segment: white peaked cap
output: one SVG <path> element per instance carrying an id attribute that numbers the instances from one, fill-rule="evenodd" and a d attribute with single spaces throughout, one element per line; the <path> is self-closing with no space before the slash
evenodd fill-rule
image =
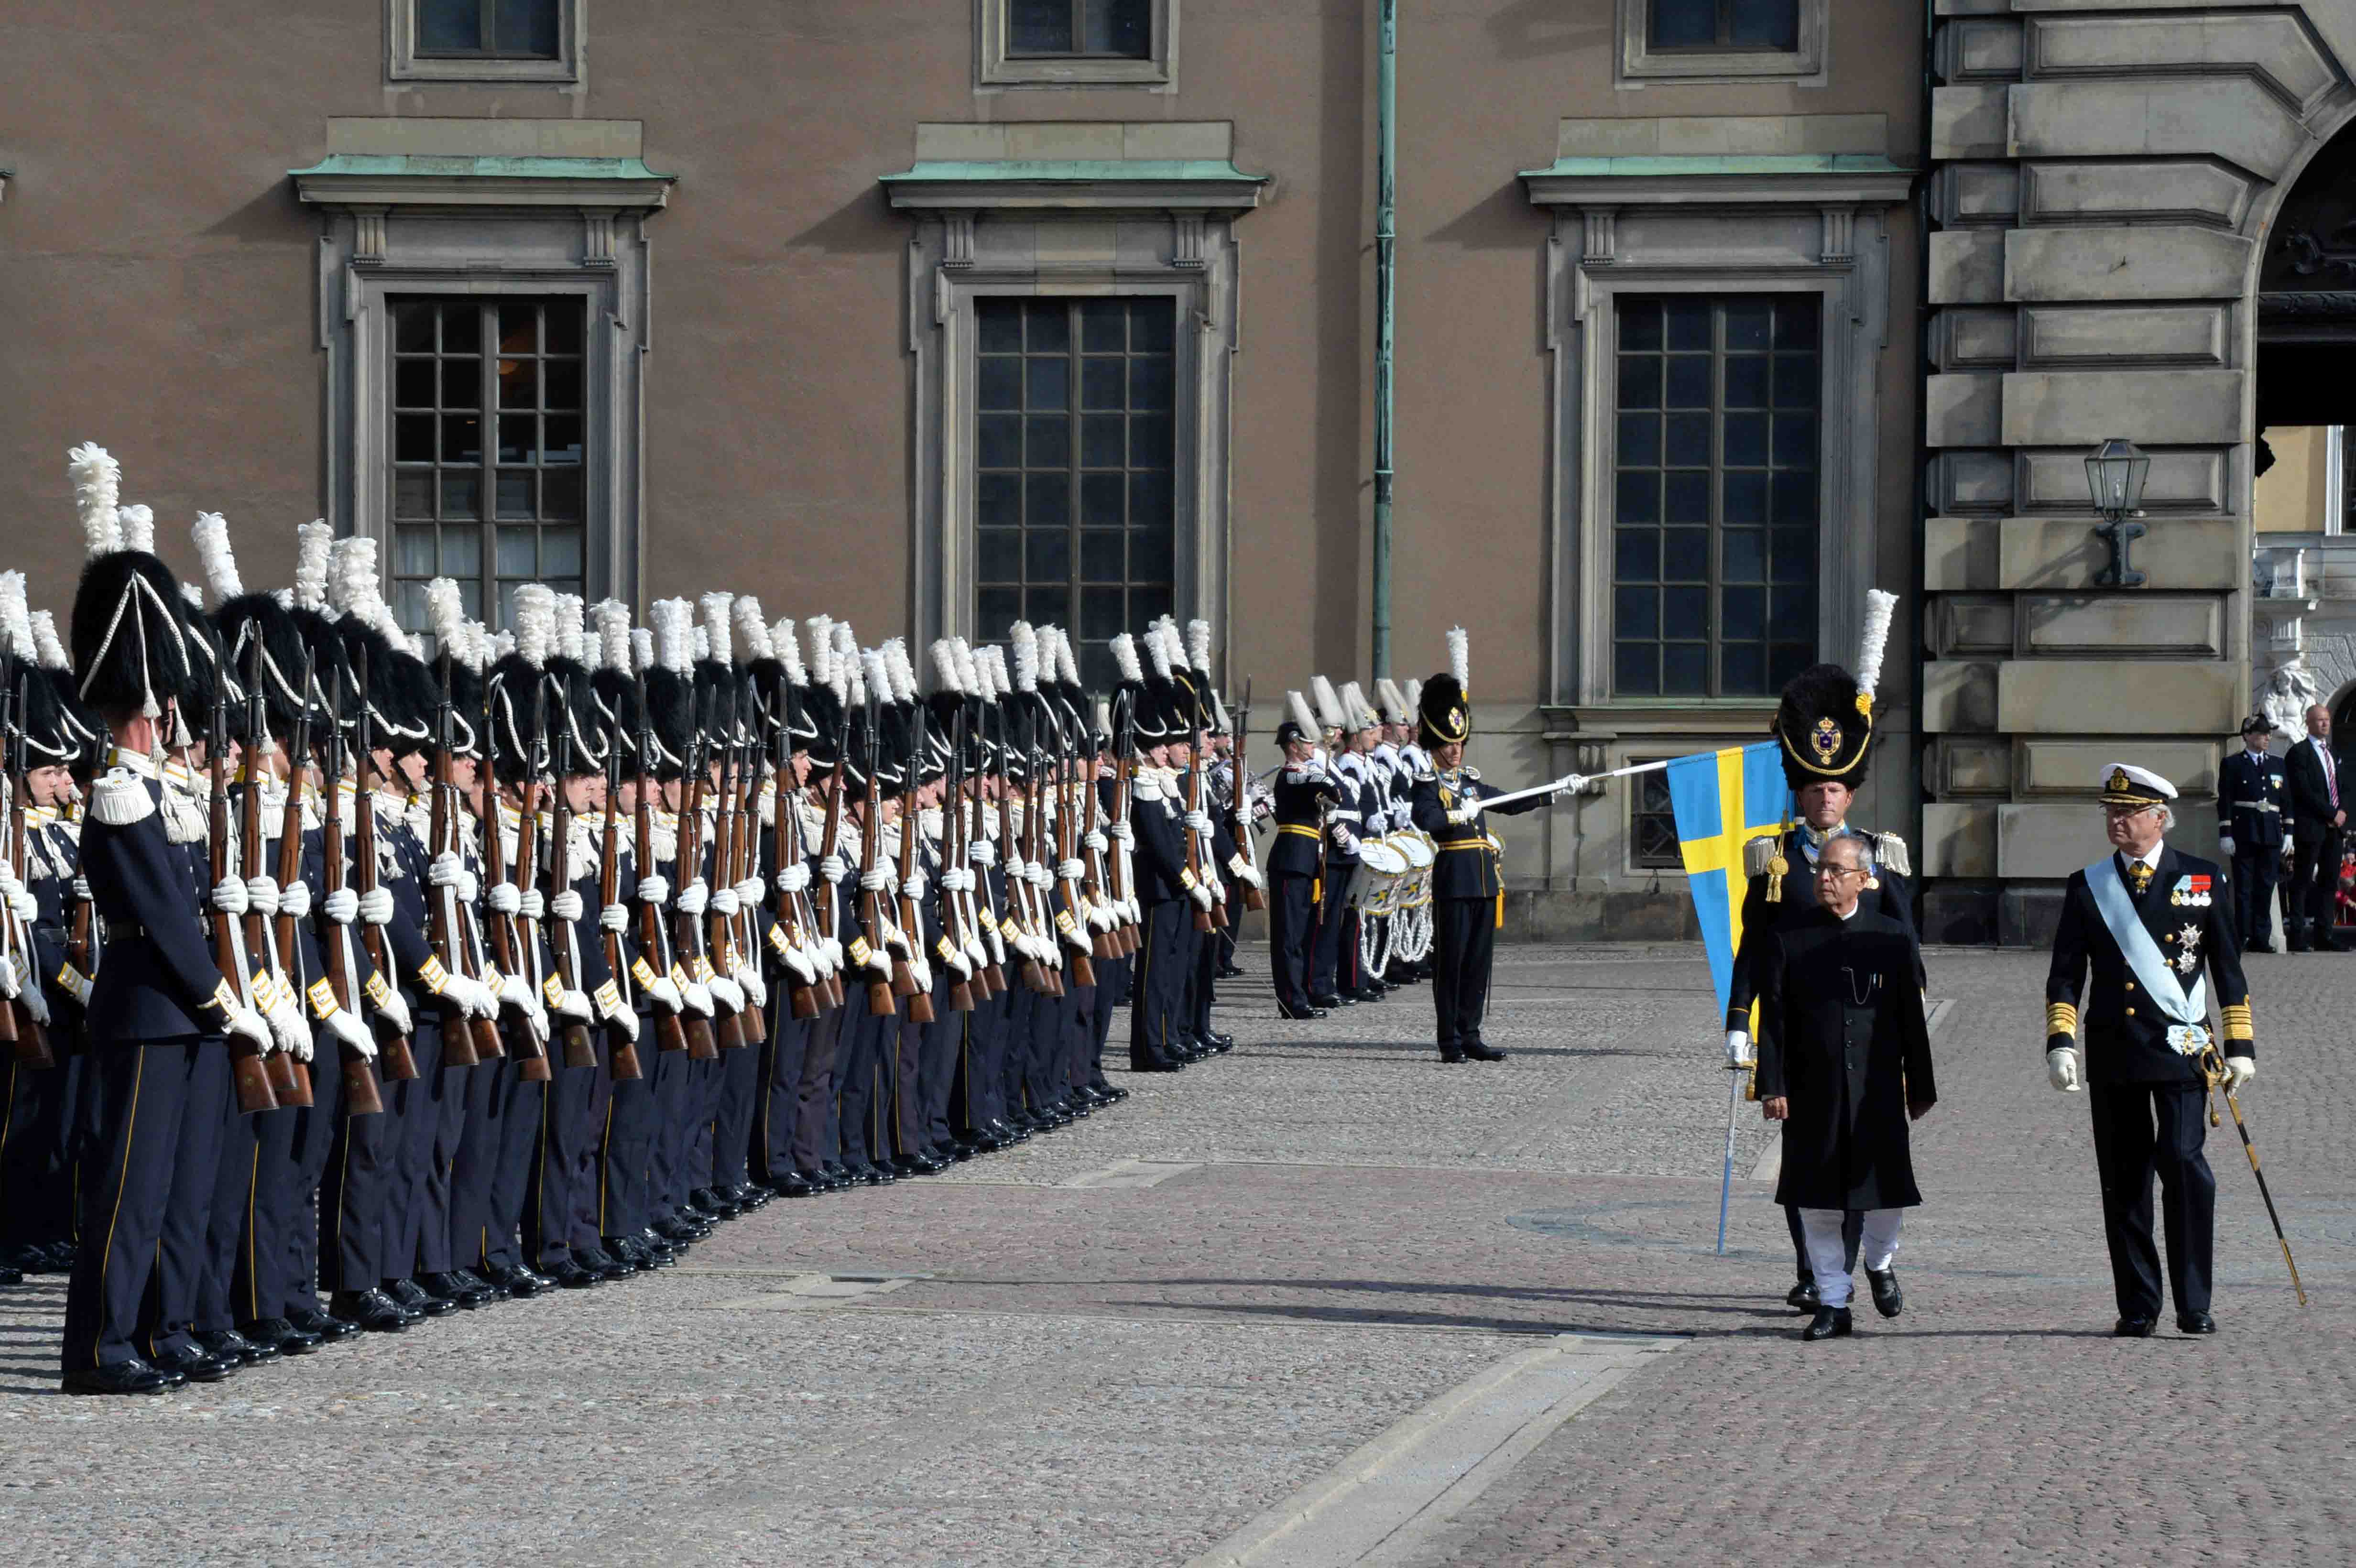
<path id="1" fill-rule="evenodd" d="M 2123 778 L 2129 785 L 2139 785 L 2157 794 L 2163 800 L 2178 799 L 2179 792 L 2170 781 L 2153 771 L 2123 762 L 2104 763 L 2098 784 L 2107 798 L 2111 792 L 2118 790 Z"/>
<path id="2" fill-rule="evenodd" d="M 1345 727 L 1347 718 L 1335 690 L 1329 679 L 1322 675 L 1314 675 L 1311 681 L 1317 711 L 1323 728 L 1341 729 Z"/>
<path id="3" fill-rule="evenodd" d="M 1300 690 L 1287 690 L 1287 701 L 1290 718 L 1302 732 L 1304 738 L 1313 741 L 1320 734 L 1320 726 L 1304 695 Z"/>

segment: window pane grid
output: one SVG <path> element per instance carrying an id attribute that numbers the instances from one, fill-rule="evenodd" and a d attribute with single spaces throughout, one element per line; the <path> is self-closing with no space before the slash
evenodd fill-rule
<path id="1" fill-rule="evenodd" d="M 1648 0 L 1647 43 L 1653 50 L 1705 49 L 1717 53 L 1750 50 L 1790 52 L 1798 48 L 1798 0 Z"/>
<path id="2" fill-rule="evenodd" d="M 978 624 L 991 636 L 1016 619 L 1054 623 L 1072 631 L 1084 684 L 1105 687 L 1115 678 L 1108 639 L 1173 608 L 1174 587 L 1174 304 L 1167 298 L 1072 300 L 984 299 L 978 306 L 976 488 Z"/>
<path id="3" fill-rule="evenodd" d="M 1151 58 L 1151 0 L 996 0 L 1006 6 L 1007 55 L 1011 58 L 1076 58 L 1143 59 Z"/>
<path id="4" fill-rule="evenodd" d="M 1624 296 L 1619 301 L 1612 557 L 1613 692 L 1620 697 L 1770 696 L 1815 657 L 1820 481 L 1818 468 L 1821 337 L 1815 296 Z"/>
<path id="5" fill-rule="evenodd" d="M 584 307 L 578 300 L 399 298 L 391 301 L 393 351 L 391 359 L 392 599 L 404 628 L 425 630 L 423 584 L 437 574 L 459 581 L 468 613 L 505 625 L 515 584 L 537 580 L 560 592 L 581 592 L 585 572 Z"/>
<path id="6" fill-rule="evenodd" d="M 1665 771 L 1659 771 L 1635 775 L 1636 788 L 1631 792 L 1630 860 L 1634 869 L 1682 869 L 1683 863 Z M 1663 760 L 1658 758 L 1633 757 L 1628 760 L 1633 766 Z"/>
<path id="7" fill-rule="evenodd" d="M 560 59 L 559 0 L 415 0 L 416 55 L 422 59 L 525 59 L 537 60 Z"/>

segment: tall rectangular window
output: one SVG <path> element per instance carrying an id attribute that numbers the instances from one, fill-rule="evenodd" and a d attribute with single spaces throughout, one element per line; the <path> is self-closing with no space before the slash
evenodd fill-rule
<path id="1" fill-rule="evenodd" d="M 579 298 L 391 298 L 390 504 L 394 605 L 404 627 L 421 631 L 425 625 L 424 584 L 437 575 L 458 581 L 468 613 L 504 626 L 516 583 L 540 580 L 560 592 L 583 592 L 586 548 L 584 358 L 584 305 Z"/>
<path id="2" fill-rule="evenodd" d="M 1708 50 L 1719 52 L 1751 49 L 1788 52 L 1798 48 L 1799 0 L 1644 0 L 1648 6 L 1647 44 L 1652 50 Z"/>
<path id="3" fill-rule="evenodd" d="M 1613 537 L 1613 691 L 1619 697 L 1730 697 L 1771 695 L 1815 657 L 1821 483 L 1819 466 L 1822 338 L 1815 294 L 1620 296 L 1614 312 L 1618 336 Z"/>
<path id="4" fill-rule="evenodd" d="M 415 55 L 422 59 L 458 59 L 546 60 L 559 59 L 561 49 L 560 0 L 415 0 Z"/>
<path id="5" fill-rule="evenodd" d="M 1169 298 L 1060 300 L 993 297 L 977 301 L 977 624 L 983 636 L 997 637 L 1016 619 L 1052 623 L 1073 630 L 1084 685 L 1108 687 L 1115 677 L 1108 639 L 1173 610 L 1174 584 L 1175 305 Z"/>
<path id="6" fill-rule="evenodd" d="M 1682 869 L 1683 861 L 1665 770 L 1635 774 L 1629 794 L 1630 828 L 1629 841 L 1632 868 L 1639 869 Z M 1639 764 L 1662 759 L 1631 756 L 1630 764 Z"/>
<path id="7" fill-rule="evenodd" d="M 1010 58 L 1069 57 L 1144 60 L 1152 57 L 1151 0 L 1001 0 L 1007 8 L 1007 53 Z"/>

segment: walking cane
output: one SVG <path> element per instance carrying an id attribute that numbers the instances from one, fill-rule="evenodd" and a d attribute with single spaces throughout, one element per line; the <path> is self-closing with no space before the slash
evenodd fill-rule
<path id="1" fill-rule="evenodd" d="M 2225 1100 L 2232 1112 L 2244 1147 L 2275 1230 L 2301 1307 L 2308 1304 L 2283 1227 L 2252 1139 L 2217 1046 L 2213 1042 L 2204 1048 L 2200 1058 L 2201 1073 L 2211 1096 L 2222 1085 Z M 2221 1125 L 2212 1097 L 2208 1105 L 2211 1128 Z"/>

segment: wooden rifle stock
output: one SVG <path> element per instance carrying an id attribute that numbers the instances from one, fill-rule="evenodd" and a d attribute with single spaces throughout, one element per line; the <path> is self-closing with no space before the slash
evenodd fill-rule
<path id="1" fill-rule="evenodd" d="M 1248 794 L 1247 756 L 1249 708 L 1248 681 L 1247 700 L 1240 710 L 1235 729 L 1231 763 L 1234 781 L 1231 807 L 1233 829 L 1240 852 L 1247 859 L 1252 859 L 1251 824 Z M 1242 894 L 1244 908 L 1250 912 L 1263 912 L 1267 908 L 1265 894 L 1259 886 L 1245 880 Z"/>
<path id="2" fill-rule="evenodd" d="M 1019 858 L 1021 846 L 1012 820 L 1012 779 L 1005 776 L 1001 786 L 999 804 L 1001 857 L 1011 855 Z M 1017 968 L 1017 980 L 1028 989 L 1043 994 L 1048 991 L 1044 967 L 1035 957 L 1024 953 Z M 1007 907 L 1004 918 L 1021 929 L 1029 924 L 1022 916 L 1025 886 L 1009 874 L 1005 880 Z M 1007 755 L 1002 730 L 1001 742 L 1001 756 Z"/>
<path id="3" fill-rule="evenodd" d="M 1074 858 L 1079 846 L 1075 835 L 1077 808 L 1070 787 L 1073 766 L 1071 756 L 1059 757 L 1058 770 L 1053 792 L 1058 803 L 1056 838 L 1059 874 L 1062 864 Z M 1059 936 L 1067 923 L 1073 935 L 1085 933 L 1085 911 L 1075 885 L 1058 877 L 1064 902 L 1056 922 Z M 1092 987 L 1096 983 L 1090 951 L 1066 942 L 1072 985 Z"/>
<path id="4" fill-rule="evenodd" d="M 731 799 L 735 819 L 734 862 L 736 884 L 753 880 L 759 861 L 759 827 L 757 813 L 755 753 L 742 746 L 738 750 L 737 784 Z M 758 932 L 759 904 L 741 907 L 732 923 L 731 960 L 757 970 L 762 963 Z M 765 1044 L 768 1035 L 765 1008 L 748 995 L 744 1012 L 748 1044 Z"/>
<path id="5" fill-rule="evenodd" d="M 903 964 L 893 960 L 887 947 L 881 946 L 883 923 L 877 893 L 862 887 L 868 874 L 874 869 L 880 848 L 881 816 L 880 788 L 872 762 L 867 775 L 862 827 L 861 881 L 862 926 L 872 950 L 883 953 L 891 965 L 888 977 L 869 979 L 867 989 L 871 1015 L 897 1015 L 898 982 Z M 912 976 L 908 987 L 914 989 Z"/>
<path id="6" fill-rule="evenodd" d="M 601 839 L 598 884 L 601 910 L 619 903 L 619 823 L 618 774 L 610 763 Z M 617 1019 L 608 1019 L 609 1072 L 618 1082 L 644 1076 L 632 1032 Z M 621 933 L 604 929 L 601 922 L 603 955 L 616 997 L 626 1008 L 628 1001 L 622 990 L 626 970 Z M 618 757 L 618 737 L 609 732 L 607 738 L 608 758 Z"/>
<path id="7" fill-rule="evenodd" d="M 456 840 L 455 805 L 456 787 L 452 777 L 449 725 L 447 654 L 442 681 L 444 698 L 430 785 L 429 859 L 455 851 Z M 428 944 L 437 963 L 447 974 L 467 976 L 471 969 L 462 950 L 463 933 L 454 912 L 456 901 L 454 890 L 427 885 Z M 444 1016 L 442 1033 L 444 1066 L 472 1067 L 481 1059 L 473 1019 L 456 1001 L 437 995 Z"/>
<path id="8" fill-rule="evenodd" d="M 968 866 L 959 840 L 963 810 L 962 788 L 963 722 L 961 712 L 952 731 L 949 764 L 945 781 L 942 811 L 941 863 L 945 882 L 947 871 Z M 961 949 L 960 934 L 965 929 L 956 891 L 945 886 L 941 891 L 939 910 L 944 943 Z M 980 976 L 970 980 L 958 978 L 952 964 L 948 971 L 948 1002 L 951 1011 L 971 1011 Z"/>
<path id="9" fill-rule="evenodd" d="M 343 865 L 342 784 L 339 766 L 326 769 L 327 793 L 323 802 L 323 889 L 329 897 L 345 886 Z M 354 1115 L 381 1114 L 383 1106 L 375 1072 L 367 1055 L 357 1047 L 338 1041 L 347 1112 Z M 349 932 L 332 923 L 322 940 L 327 981 L 337 1005 L 357 1019 L 361 1018 L 349 972 L 345 945 Z M 330 762 L 339 762 L 331 744 Z M 365 806 L 356 789 L 356 805 Z"/>
<path id="10" fill-rule="evenodd" d="M 910 774 L 901 804 L 901 845 L 896 870 L 898 917 L 907 942 L 913 950 L 921 942 L 922 927 L 920 913 L 914 900 L 905 894 L 905 884 L 914 875 L 917 840 L 921 828 L 921 812 L 916 805 L 916 763 L 913 759 L 907 770 Z M 922 1024 L 934 1022 L 937 1015 L 930 995 L 916 985 L 913 964 L 895 963 L 895 982 L 904 968 L 908 978 L 909 1016 L 913 1021 Z"/>
<path id="11" fill-rule="evenodd" d="M 775 822 L 773 828 L 774 860 L 779 873 L 790 860 L 801 862 L 800 823 L 792 779 L 789 727 L 785 727 L 787 737 L 781 743 L 774 775 Z M 776 891 L 771 937 L 782 958 L 787 948 L 799 946 L 812 929 L 802 893 Z M 780 968 L 787 985 L 791 1017 L 798 1020 L 817 1017 L 823 1002 L 822 980 L 805 980 L 790 965 Z"/>
<path id="12" fill-rule="evenodd" d="M 711 786 L 713 801 L 712 867 L 712 891 L 734 886 L 732 872 L 736 823 L 733 810 L 734 752 L 727 748 L 717 760 L 718 780 Z M 701 933 L 708 965 L 715 976 L 728 964 L 733 934 L 727 916 L 707 907 Z M 727 1009 L 715 1000 L 715 1033 L 720 1049 L 743 1049 L 747 1045 L 749 1019 L 744 1008 Z M 702 789 L 705 773 L 698 773 L 698 787 Z"/>
<path id="13" fill-rule="evenodd" d="M 837 854 L 847 787 L 847 727 L 838 732 L 837 754 L 823 827 L 823 844 L 819 853 L 822 858 Z M 825 940 L 840 944 L 840 887 L 830 882 L 820 919 Z M 829 1005 L 839 1008 L 846 1004 L 847 996 L 839 965 L 835 974 L 828 977 L 831 994 Z"/>
<path id="14" fill-rule="evenodd" d="M 641 987 L 648 992 L 654 1009 L 658 1051 L 688 1051 L 689 1042 L 680 1013 L 653 993 L 653 981 L 669 969 L 667 938 L 659 909 L 651 902 L 640 901 L 638 915 L 640 955 L 632 972 Z M 640 747 L 641 767 L 634 795 L 635 868 L 641 879 L 654 874 L 651 796 L 657 786 L 653 773 L 644 761 L 648 748 L 642 731 Z M 643 688 L 639 698 L 643 708 Z"/>
<path id="15" fill-rule="evenodd" d="M 380 885 L 377 862 L 375 795 L 377 781 L 369 751 L 363 748 L 357 752 L 355 837 L 354 859 L 361 896 L 376 892 Z M 379 1072 L 383 1082 L 407 1082 L 419 1077 L 409 1038 L 404 1034 L 380 1034 Z M 362 922 L 360 932 L 362 947 L 381 985 L 392 986 L 382 929 Z M 363 700 L 362 736 L 366 735 L 365 699 Z"/>
<path id="16" fill-rule="evenodd" d="M 701 775 L 700 765 L 691 766 L 682 777 L 674 879 L 682 888 L 701 875 L 702 857 L 701 796 Z M 724 1020 L 719 1019 L 715 1011 L 713 1019 L 690 1014 L 686 1026 L 691 1060 L 713 1060 L 724 1042 Z M 701 930 L 693 915 L 677 913 L 673 938 L 676 950 L 684 952 L 693 977 L 708 984 L 710 966 L 701 949 Z M 700 763 L 700 759 L 691 756 L 691 763 Z"/>
<path id="17" fill-rule="evenodd" d="M 984 912 L 990 908 L 987 873 L 975 873 L 974 885 L 965 895 L 967 912 L 972 918 L 972 928 L 981 943 L 985 957 L 975 977 L 975 993 L 978 1000 L 989 1000 L 1008 989 L 1003 973 L 993 955 L 997 949 L 989 933 L 980 929 L 987 923 L 995 932 L 995 920 L 985 920 Z M 963 801 L 958 805 L 965 817 L 965 830 L 960 839 L 961 863 L 971 869 L 970 848 L 975 841 L 987 837 L 985 783 L 978 772 L 973 780 L 969 811 Z"/>
<path id="18" fill-rule="evenodd" d="M 1114 810 L 1111 815 L 1115 826 L 1127 826 L 1132 821 L 1133 790 L 1136 761 L 1132 746 L 1117 743 L 1118 756 Z M 1113 868 L 1119 885 L 1118 892 L 1124 904 L 1124 921 L 1120 929 L 1125 954 L 1134 956 L 1141 944 L 1141 937 L 1135 922 L 1126 918 L 1126 902 L 1132 895 L 1130 881 L 1131 866 L 1128 858 L 1116 850 Z"/>
<path id="19" fill-rule="evenodd" d="M 0 1011 L 0 1041 L 12 1044 L 16 1063 L 29 1070 L 47 1071 L 56 1064 L 44 1026 L 33 1015 L 24 996 L 18 996 Z M 7 737 L 12 745 L 4 779 L 8 862 L 22 878 L 28 868 L 26 856 L 27 836 L 21 731 L 11 726 Z M 15 958 L 21 987 L 41 987 L 44 976 L 33 944 L 11 911 L 0 933 Z"/>
<path id="20" fill-rule="evenodd" d="M 561 783 L 544 786 L 535 780 L 525 786 L 519 842 L 519 886 L 536 887 L 541 880 L 544 859 L 547 887 L 542 891 L 544 901 L 568 887 L 570 815 Z M 556 1019 L 554 997 L 577 990 L 566 923 L 552 916 L 547 938 L 553 963 L 553 987 L 543 986 L 542 993 L 567 1069 L 596 1066 L 594 1045 L 585 1024 Z M 543 848 L 539 829 L 539 791 L 547 787 L 552 802 L 552 830 Z M 539 933 L 536 923 L 524 916 L 521 932 L 536 956 Z"/>
<path id="21" fill-rule="evenodd" d="M 225 760 L 227 749 L 226 730 L 217 710 L 208 753 L 211 823 L 210 869 L 216 886 L 230 877 L 230 804 Z M 238 1033 L 228 1036 L 233 1081 L 241 1112 L 249 1114 L 276 1108 L 277 1104 L 258 1043 Z M 209 913 L 214 965 L 236 990 L 244 991 L 249 976 L 240 954 L 232 917 L 216 910 Z"/>

